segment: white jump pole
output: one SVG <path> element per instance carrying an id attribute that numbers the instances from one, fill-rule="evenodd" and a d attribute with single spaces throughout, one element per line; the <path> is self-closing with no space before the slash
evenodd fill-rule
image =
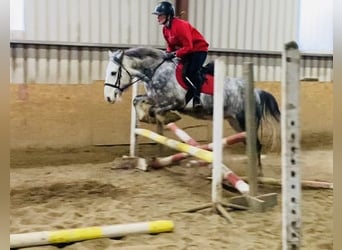
<path id="1" fill-rule="evenodd" d="M 212 185 L 212 202 L 215 204 L 220 203 L 222 198 L 222 149 L 223 121 L 223 100 L 224 84 L 225 70 L 225 66 L 224 62 L 222 58 L 215 59 L 214 73 L 214 94 L 213 117 L 213 152 Z"/>
<path id="2" fill-rule="evenodd" d="M 282 166 L 282 250 L 295 249 L 299 249 L 301 242 L 301 231 L 301 213 L 300 209 L 301 197 L 301 179 L 299 162 L 300 150 L 300 135 L 299 112 L 299 101 L 300 87 L 299 80 L 300 58 L 300 54 L 298 50 L 298 45 L 294 42 L 285 44 L 285 49 L 282 56 L 283 64 L 282 95 L 282 114 L 281 118 Z"/>
<path id="3" fill-rule="evenodd" d="M 33 232 L 29 233 L 15 234 L 10 234 L 10 248 L 17 248 L 33 246 L 45 245 L 61 243 L 67 243 L 100 238 L 106 238 L 121 237 L 129 234 L 146 233 L 157 233 L 168 232 L 173 231 L 174 227 L 174 223 L 169 220 L 160 220 L 158 221 L 144 222 L 125 224 L 113 225 L 98 227 L 89 227 L 83 228 L 52 231 Z"/>
<path id="4" fill-rule="evenodd" d="M 133 157 L 135 156 L 136 144 L 136 138 L 135 129 L 137 126 L 137 122 L 136 111 L 133 104 L 133 101 L 137 94 L 138 90 L 138 82 L 137 84 L 133 84 L 131 88 L 132 88 L 131 107 L 131 116 L 130 135 L 130 156 Z"/>

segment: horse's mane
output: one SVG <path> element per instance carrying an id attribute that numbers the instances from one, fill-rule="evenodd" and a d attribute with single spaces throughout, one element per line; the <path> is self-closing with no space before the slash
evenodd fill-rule
<path id="1" fill-rule="evenodd" d="M 148 47 L 137 47 L 126 50 L 125 50 L 124 54 L 129 57 L 133 59 L 134 59 L 135 63 L 132 64 L 133 67 L 137 69 L 138 68 L 149 68 L 153 67 L 159 63 L 165 53 L 165 52 L 159 49 Z"/>
<path id="2" fill-rule="evenodd" d="M 144 59 L 147 57 L 151 57 L 155 59 L 160 59 L 163 57 L 164 53 L 162 50 L 154 48 L 148 47 L 134 47 L 136 48 L 132 48 L 125 51 L 125 55 L 129 56 L 130 57 L 134 57 L 140 59 Z"/>

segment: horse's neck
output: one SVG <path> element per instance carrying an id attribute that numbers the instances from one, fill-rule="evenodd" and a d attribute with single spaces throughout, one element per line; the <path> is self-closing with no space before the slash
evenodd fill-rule
<path id="1" fill-rule="evenodd" d="M 157 67 L 153 73 L 153 77 L 152 79 L 155 85 L 162 87 L 169 88 L 175 87 L 176 86 L 173 86 L 177 84 L 175 74 L 176 65 L 172 62 L 171 62 L 165 61 L 167 62 L 163 62 L 158 68 Z"/>
<path id="2" fill-rule="evenodd" d="M 159 86 L 163 86 L 167 83 L 171 81 L 173 82 L 173 79 L 175 75 L 175 69 L 176 67 L 174 63 L 167 61 L 163 61 L 162 59 L 158 59 L 150 57 L 146 57 L 146 58 L 138 60 L 133 59 L 125 61 L 128 68 L 129 67 L 131 72 L 134 72 L 135 76 L 139 76 L 144 78 L 147 82 L 152 84 L 152 85 L 157 87 Z"/>
<path id="3" fill-rule="evenodd" d="M 149 96 L 155 98 L 159 100 L 163 100 L 167 101 L 168 99 L 177 100 L 183 100 L 185 95 L 185 91 L 177 82 L 175 74 L 176 68 L 176 64 L 170 61 L 164 61 L 160 58 L 150 57 L 152 56 L 147 56 L 142 59 L 127 56 L 124 63 L 130 71 L 136 77 L 140 78 L 145 84 L 146 91 Z"/>
<path id="4" fill-rule="evenodd" d="M 158 60 L 149 57 L 142 59 L 138 59 L 133 57 L 125 56 L 124 59 L 123 63 L 124 65 L 132 75 L 140 77 L 146 80 L 146 78 L 151 79 L 154 73 L 155 68 L 157 68 L 158 64 Z"/>
<path id="5" fill-rule="evenodd" d="M 145 83 L 146 88 L 148 96 L 155 98 L 159 102 L 163 101 L 164 102 L 176 102 L 178 103 L 183 102 L 186 93 L 184 89 L 178 84 L 176 79 L 175 72 L 176 65 L 171 62 L 165 62 L 159 66 L 155 71 L 151 80 Z"/>

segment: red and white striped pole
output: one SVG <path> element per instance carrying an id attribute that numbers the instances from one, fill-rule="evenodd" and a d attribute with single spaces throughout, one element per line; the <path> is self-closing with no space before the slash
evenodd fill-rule
<path id="1" fill-rule="evenodd" d="M 166 126 L 177 135 L 180 139 L 188 144 L 193 146 L 197 146 L 202 149 L 209 150 L 213 150 L 213 143 L 201 145 L 194 139 L 190 136 L 183 130 L 178 127 L 175 123 L 170 123 L 166 125 Z M 155 168 L 159 168 L 171 165 L 189 157 L 190 155 L 186 153 L 176 153 L 176 154 L 164 157 L 157 157 L 152 160 L 149 164 L 150 167 Z M 224 145 L 232 145 L 236 143 L 245 141 L 246 133 L 242 132 L 237 134 L 223 138 L 221 143 Z M 191 162 L 192 165 L 204 166 L 208 164 L 208 163 L 200 160 L 196 160 Z"/>
<path id="2" fill-rule="evenodd" d="M 229 136 L 222 139 L 222 145 L 232 145 L 241 142 L 245 142 L 246 140 L 246 132 L 241 132 L 234 135 Z M 204 149 L 211 150 L 213 150 L 213 143 L 211 143 L 201 146 L 200 147 Z"/>
<path id="3" fill-rule="evenodd" d="M 199 146 L 200 144 L 193 138 L 190 135 L 180 128 L 174 123 L 169 123 L 165 126 L 169 129 L 180 139 L 184 142 L 190 145 L 195 146 Z"/>
<path id="4" fill-rule="evenodd" d="M 161 168 L 178 162 L 186 158 L 191 155 L 181 152 L 180 153 L 176 153 L 176 154 L 165 157 L 157 157 L 152 160 L 149 164 L 150 167 L 155 168 Z"/>
<path id="5" fill-rule="evenodd" d="M 249 191 L 249 185 L 244 181 L 225 165 L 222 166 L 222 171 L 223 179 L 227 179 L 229 183 L 231 183 L 239 192 L 244 193 L 248 193 Z M 212 147 L 213 143 L 207 144 L 208 145 L 199 146 L 199 143 L 187 133 L 176 125 L 175 123 L 170 123 L 165 126 L 168 128 L 172 131 L 183 141 L 190 145 L 194 146 L 198 146 L 203 149 L 212 149 Z M 247 135 L 243 132 L 236 135 L 237 136 L 228 137 L 223 140 L 222 141 L 226 144 L 230 145 L 245 140 L 245 135 Z"/>

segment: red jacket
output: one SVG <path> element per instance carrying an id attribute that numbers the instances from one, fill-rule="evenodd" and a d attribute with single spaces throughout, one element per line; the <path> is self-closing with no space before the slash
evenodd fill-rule
<path id="1" fill-rule="evenodd" d="M 209 44 L 205 39 L 201 33 L 188 22 L 184 20 L 178 18 L 174 18 L 171 23 L 171 27 L 163 26 L 163 34 L 165 39 L 167 43 L 167 47 L 166 51 L 171 52 L 176 51 L 176 56 L 181 58 L 188 54 L 192 52 L 204 51 L 207 52 Z"/>

